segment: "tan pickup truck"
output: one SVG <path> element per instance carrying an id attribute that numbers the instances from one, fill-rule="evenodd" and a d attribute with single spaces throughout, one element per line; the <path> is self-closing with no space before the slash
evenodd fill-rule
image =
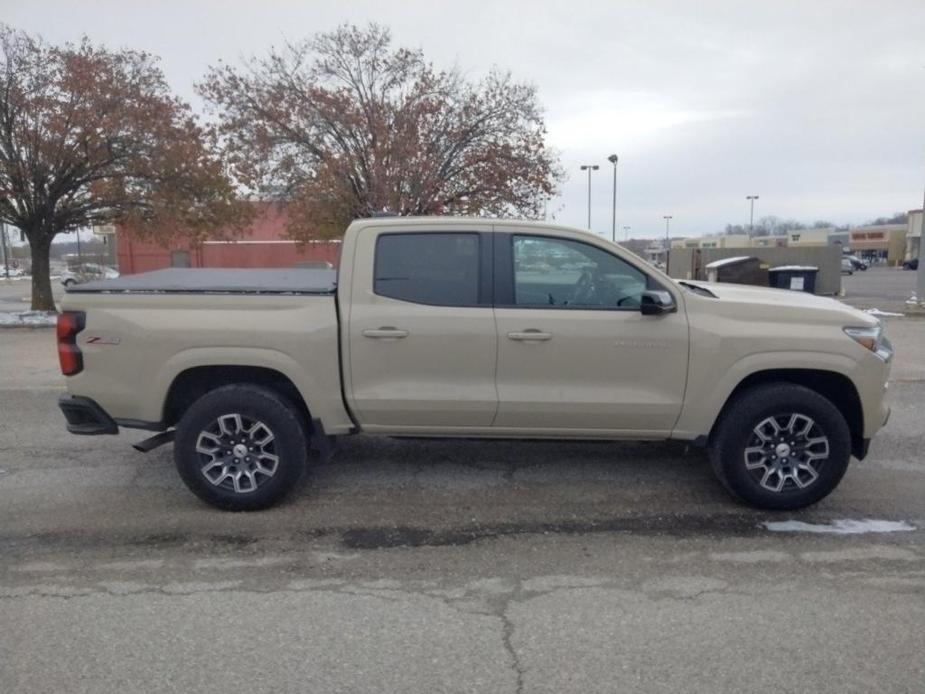
<path id="1" fill-rule="evenodd" d="M 58 351 L 69 394 L 59 402 L 73 434 L 116 434 L 121 426 L 161 432 L 135 447 L 145 451 L 173 439 L 177 470 L 194 494 L 222 509 L 241 510 L 268 507 L 291 490 L 305 467 L 309 446 L 328 454 L 335 437 L 359 432 L 389 436 L 682 440 L 709 448 L 717 478 L 738 498 L 762 508 L 793 509 L 819 501 L 837 486 L 852 456 L 864 458 L 871 438 L 889 417 L 884 400 L 892 350 L 877 319 L 834 300 L 791 291 L 673 280 L 623 249 L 587 232 L 540 223 L 453 218 L 376 218 L 354 222 L 344 236 L 339 270 L 166 270 L 75 286 L 66 293 L 58 325 Z"/>

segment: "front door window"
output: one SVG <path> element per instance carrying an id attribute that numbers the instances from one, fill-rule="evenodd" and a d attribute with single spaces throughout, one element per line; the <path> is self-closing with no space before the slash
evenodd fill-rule
<path id="1" fill-rule="evenodd" d="M 577 241 L 547 237 L 515 235 L 513 239 L 514 287 L 514 304 L 520 307 L 550 307 L 568 309 L 618 309 L 639 310 L 642 293 L 647 289 L 647 276 L 625 261 L 599 248 Z"/>

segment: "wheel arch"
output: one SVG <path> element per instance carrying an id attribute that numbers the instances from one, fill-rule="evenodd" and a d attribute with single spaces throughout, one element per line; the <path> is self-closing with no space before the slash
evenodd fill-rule
<path id="1" fill-rule="evenodd" d="M 307 433 L 313 433 L 313 424 L 311 412 L 300 391 L 290 378 L 280 371 L 269 367 L 244 365 L 202 365 L 188 368 L 177 374 L 168 388 L 163 407 L 163 423 L 165 427 L 175 426 L 192 403 L 207 393 L 220 387 L 235 384 L 250 384 L 270 389 L 287 399 L 299 412 L 305 423 Z"/>
<path id="2" fill-rule="evenodd" d="M 859 394 L 853 382 L 845 375 L 838 372 L 818 369 L 787 368 L 789 369 L 766 369 L 749 374 L 738 383 L 727 398 L 710 431 L 709 439 L 711 443 L 720 423 L 734 401 L 740 394 L 757 386 L 773 383 L 790 383 L 808 388 L 829 400 L 840 412 L 845 419 L 851 434 L 852 454 L 861 460 L 866 454 L 866 445 L 863 438 L 864 426 L 863 410 Z"/>
<path id="3" fill-rule="evenodd" d="M 207 374 L 217 380 L 206 382 L 213 387 L 228 384 L 231 376 L 240 382 L 261 385 L 275 385 L 291 396 L 291 400 L 297 405 L 305 407 L 316 429 L 322 429 L 329 435 L 352 433 L 354 429 L 341 396 L 339 371 L 334 371 L 334 379 L 326 369 L 338 367 L 337 363 L 331 365 L 324 355 L 319 355 L 316 361 L 309 353 L 299 362 L 287 353 L 272 348 L 230 347 L 196 347 L 179 351 L 166 360 L 154 376 L 149 379 L 151 386 L 144 394 L 145 414 L 142 419 L 157 421 L 160 429 L 171 425 L 167 414 L 176 413 L 175 409 L 168 410 L 166 404 L 179 378 L 190 379 L 192 374 Z M 318 366 L 309 368 L 317 362 Z"/>

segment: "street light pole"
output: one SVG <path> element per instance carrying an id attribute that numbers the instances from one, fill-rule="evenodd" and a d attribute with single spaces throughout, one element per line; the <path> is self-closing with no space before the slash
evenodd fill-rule
<path id="1" fill-rule="evenodd" d="M 616 244 L 616 239 L 615 235 L 616 229 L 616 213 L 617 191 L 617 173 L 618 155 L 613 154 L 608 157 L 608 161 L 613 164 L 613 191 L 612 214 L 612 241 Z"/>
<path id="2" fill-rule="evenodd" d="M 921 221 L 921 229 L 920 234 L 918 255 L 919 261 L 916 273 L 916 297 L 919 307 L 925 306 L 925 268 L 922 264 L 923 250 L 925 250 L 925 232 L 925 215 L 925 201 L 923 201 L 923 209 Z"/>
<path id="3" fill-rule="evenodd" d="M 591 172 L 599 169 L 599 165 L 592 165 L 581 165 L 580 168 L 583 171 L 588 170 L 588 229 L 591 230 Z"/>
<path id="4" fill-rule="evenodd" d="M 749 227 L 750 235 L 753 231 L 754 209 L 755 200 L 759 199 L 759 195 L 749 195 L 745 198 L 750 201 L 750 225 Z"/>
<path id="5" fill-rule="evenodd" d="M 673 218 L 672 215 L 662 215 L 666 222 L 666 229 L 665 252 L 665 270 L 667 274 L 669 262 L 670 244 L 670 235 L 669 231 L 670 227 L 670 220 Z"/>

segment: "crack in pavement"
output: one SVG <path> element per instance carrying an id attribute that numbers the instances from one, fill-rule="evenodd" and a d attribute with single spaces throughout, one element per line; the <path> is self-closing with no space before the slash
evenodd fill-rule
<path id="1" fill-rule="evenodd" d="M 722 599 L 732 596 L 755 595 L 732 582 L 707 575 L 685 573 L 677 575 L 661 575 L 653 581 L 650 575 L 634 580 L 612 576 L 558 575 L 534 576 L 528 579 L 510 576 L 498 576 L 460 582 L 441 580 L 382 580 L 359 582 L 355 580 L 322 577 L 286 578 L 289 582 L 275 585 L 264 576 L 243 579 L 187 582 L 165 581 L 161 585 L 131 581 L 97 581 L 91 586 L 44 583 L 13 587 L 0 585 L 0 603 L 33 599 L 71 601 L 101 597 L 106 599 L 153 595 L 170 599 L 222 593 L 227 595 L 336 594 L 348 599 L 363 599 L 391 603 L 401 609 L 403 604 L 427 611 L 440 604 L 458 614 L 487 619 L 479 629 L 492 622 L 500 626 L 499 645 L 503 647 L 503 663 L 513 679 L 511 691 L 522 694 L 527 690 L 527 675 L 531 673 L 517 644 L 522 638 L 516 615 L 523 616 L 532 612 L 518 609 L 533 600 L 576 591 L 615 591 L 626 594 L 628 600 L 677 601 L 688 604 L 706 598 Z M 902 575 L 924 575 L 925 570 L 915 569 Z M 285 577 L 274 570 L 269 576 Z M 262 571 L 267 567 L 251 567 Z"/>
<path id="2" fill-rule="evenodd" d="M 157 595 L 167 597 L 182 597 L 216 593 L 265 595 L 283 593 L 333 593 L 346 596 L 370 598 L 387 602 L 399 603 L 422 599 L 440 603 L 457 613 L 473 615 L 472 611 L 460 610 L 456 600 L 427 591 L 414 591 L 395 589 L 377 589 L 368 587 L 339 584 L 335 585 L 317 585 L 295 588 L 291 582 L 288 586 L 270 589 L 258 589 L 241 585 L 242 581 L 225 581 L 210 585 L 201 583 L 192 585 L 170 584 L 155 587 L 142 584 L 97 584 L 93 589 L 83 588 L 69 588 L 67 593 L 60 591 L 62 587 L 43 585 L 14 590 L 16 594 L 0 595 L 0 603 L 32 597 L 47 598 L 68 601 L 102 595 L 111 598 L 133 598 L 146 595 Z M 501 641 L 515 678 L 515 694 L 523 694 L 525 669 L 512 642 L 515 626 L 507 613 L 512 602 L 531 598 L 545 593 L 533 591 L 528 595 L 523 592 L 521 584 L 517 582 L 514 590 L 501 596 L 494 595 L 496 606 L 491 615 L 501 621 Z M 547 592 L 564 589 L 564 586 L 552 586 Z"/>
<path id="3" fill-rule="evenodd" d="M 515 626 L 508 613 L 511 602 L 515 601 L 521 586 L 520 581 L 517 582 L 518 589 L 504 600 L 502 607 L 497 616 L 501 619 L 502 625 L 502 643 L 512 662 L 511 664 L 516 676 L 516 694 L 522 694 L 524 690 L 524 680 L 526 668 L 521 662 L 516 649 L 513 644 L 513 638 L 515 630 Z"/>

